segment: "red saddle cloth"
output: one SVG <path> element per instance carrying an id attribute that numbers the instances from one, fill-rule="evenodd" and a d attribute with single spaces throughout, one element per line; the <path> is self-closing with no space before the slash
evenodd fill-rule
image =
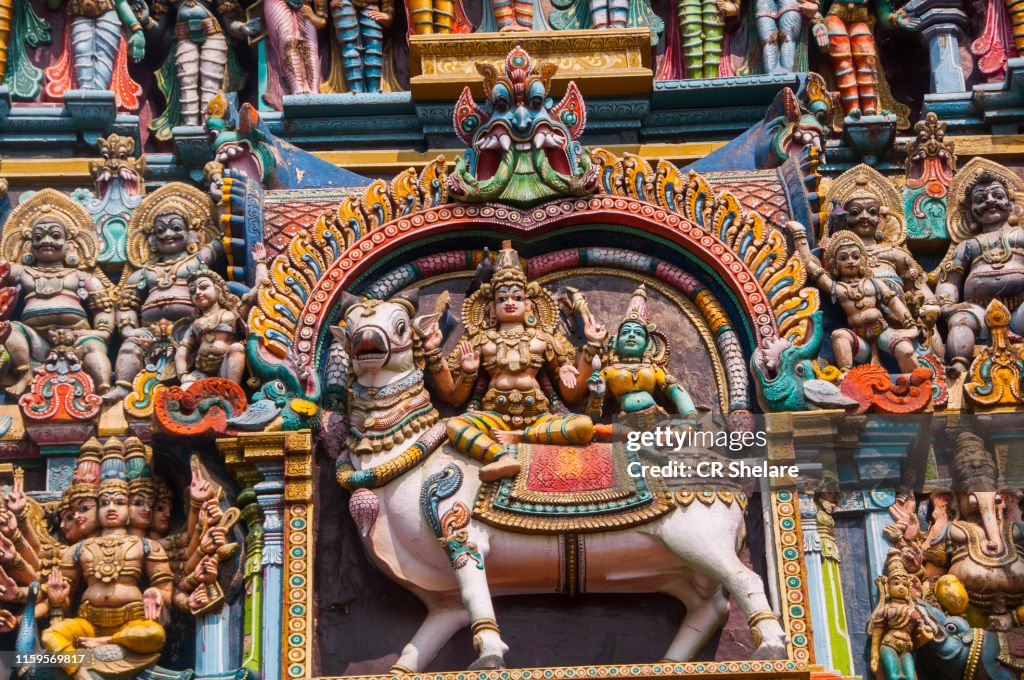
<path id="1" fill-rule="evenodd" d="M 616 478 L 612 449 L 609 445 L 592 444 L 585 447 L 535 445 L 531 447 L 531 457 L 526 475 L 525 488 L 528 492 L 545 493 L 567 493 L 606 490 L 615 487 Z"/>
<path id="2" fill-rule="evenodd" d="M 670 511 L 676 505 L 660 480 L 629 475 L 629 463 L 638 462 L 637 454 L 626 452 L 624 446 L 605 443 L 593 443 L 587 446 L 520 445 L 516 454 L 523 467 L 518 476 L 483 484 L 474 509 L 474 516 L 483 522 L 514 531 L 554 534 L 616 530 L 651 521 Z"/>

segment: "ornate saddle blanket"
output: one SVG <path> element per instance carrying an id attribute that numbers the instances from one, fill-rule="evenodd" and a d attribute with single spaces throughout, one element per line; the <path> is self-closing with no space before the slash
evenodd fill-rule
<path id="1" fill-rule="evenodd" d="M 649 522 L 672 510 L 674 505 L 671 495 L 659 480 L 630 476 L 630 463 L 640 463 L 637 454 L 626 451 L 624 446 L 604 443 L 594 443 L 585 447 L 524 444 L 519 447 L 519 459 L 523 466 L 519 475 L 482 485 L 473 516 L 488 524 L 518 532 L 553 534 L 617 530 Z"/>

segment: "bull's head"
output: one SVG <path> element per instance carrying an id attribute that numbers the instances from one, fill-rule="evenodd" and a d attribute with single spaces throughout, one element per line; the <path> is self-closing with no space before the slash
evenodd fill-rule
<path id="1" fill-rule="evenodd" d="M 388 301 L 374 300 L 361 300 L 350 304 L 345 312 L 344 325 L 331 327 L 331 331 L 347 350 L 351 368 L 358 382 L 365 386 L 383 386 L 415 370 L 414 349 L 416 338 L 413 328 L 413 317 L 415 313 L 415 301 L 402 297 L 395 297 Z"/>

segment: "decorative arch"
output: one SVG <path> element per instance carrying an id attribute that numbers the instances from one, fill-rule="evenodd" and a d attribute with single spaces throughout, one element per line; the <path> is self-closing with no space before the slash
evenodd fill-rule
<path id="1" fill-rule="evenodd" d="M 781 336 L 801 345 L 808 339 L 810 317 L 820 306 L 817 289 L 803 287 L 806 278 L 801 262 L 788 248 L 781 233 L 767 225 L 758 213 L 748 213 L 729 191 L 717 192 L 694 171 L 685 176 L 673 165 L 663 161 L 654 169 L 644 160 L 627 154 L 621 161 L 604 150 L 595 150 L 592 157 L 601 164 L 603 193 L 590 197 L 556 200 L 525 210 L 498 204 L 448 204 L 444 158 L 439 157 L 418 174 L 410 168 L 388 183 L 379 180 L 347 197 L 334 212 L 321 216 L 310 231 L 297 237 L 271 265 L 272 285 L 263 287 L 249 327 L 263 338 L 266 349 L 281 359 L 290 353 L 302 364 L 315 367 L 330 313 L 346 290 L 395 251 L 465 230 L 488 231 L 528 240 L 574 226 L 601 223 L 625 227 L 674 244 L 700 262 L 730 294 L 749 328 L 750 342 L 756 346 Z"/>

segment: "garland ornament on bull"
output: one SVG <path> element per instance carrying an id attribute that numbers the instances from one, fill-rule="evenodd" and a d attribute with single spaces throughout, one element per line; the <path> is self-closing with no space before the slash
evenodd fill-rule
<path id="1" fill-rule="evenodd" d="M 481 482 L 482 457 L 466 455 L 448 442 L 453 429 L 481 415 L 471 413 L 440 421 L 424 381 L 424 370 L 442 360 L 423 347 L 437 319 L 433 314 L 415 317 L 415 302 L 399 297 L 388 300 L 349 300 L 343 304 L 344 324 L 331 330 L 340 343 L 331 350 L 346 353 L 349 374 L 338 383 L 347 386 L 348 445 L 337 468 L 337 481 L 352 493 L 348 507 L 370 557 L 389 577 L 418 596 L 428 609 L 428 615 L 391 670 L 395 673 L 421 672 L 457 630 L 470 625 L 478 655 L 471 669 L 504 667 L 507 650 L 491 599 L 501 595 L 556 592 L 563 587 L 559 549 L 561 533 L 586 533 L 586 568 L 576 592 L 665 593 L 684 603 L 686 614 L 664 657 L 678 662 L 694 658 L 728 617 L 729 594 L 747 617 L 759 660 L 786 658 L 786 636 L 765 595 L 765 583 L 737 557 L 744 540 L 744 503 L 717 497 L 709 502 L 678 503 L 653 480 L 613 474 L 607 490 L 629 494 L 605 505 L 582 503 L 571 491 L 557 493 L 574 512 L 516 514 L 515 503 L 526 475 Z M 489 290 L 467 297 L 463 314 L 469 337 L 443 370 L 474 376 L 477 366 L 463 366 L 471 353 L 491 374 L 488 405 L 503 394 L 495 382 L 505 376 L 529 383 L 521 395 L 537 397 L 532 376 L 549 360 L 576 373 L 571 344 L 561 348 L 536 317 L 535 326 L 508 336 L 467 314 L 487 311 Z M 571 462 L 613 457 L 611 444 L 542 444 L 523 440 L 516 449 L 523 467 L 557 459 Z M 536 302 L 539 287 L 502 277 L 519 264 L 514 250 L 504 250 L 490 287 L 505 285 L 519 307 L 538 317 L 544 311 L 524 305 L 531 290 Z M 505 431 L 504 425 L 455 435 L 481 438 Z M 438 540 L 433 550 L 423 537 L 432 535 Z M 595 347 L 605 337 L 592 328 Z M 452 386 L 468 385 L 459 374 Z M 545 490 L 531 486 L 528 492 L 543 495 Z M 585 390 L 586 376 L 574 376 Z M 491 419 L 505 421 L 501 410 Z"/>

